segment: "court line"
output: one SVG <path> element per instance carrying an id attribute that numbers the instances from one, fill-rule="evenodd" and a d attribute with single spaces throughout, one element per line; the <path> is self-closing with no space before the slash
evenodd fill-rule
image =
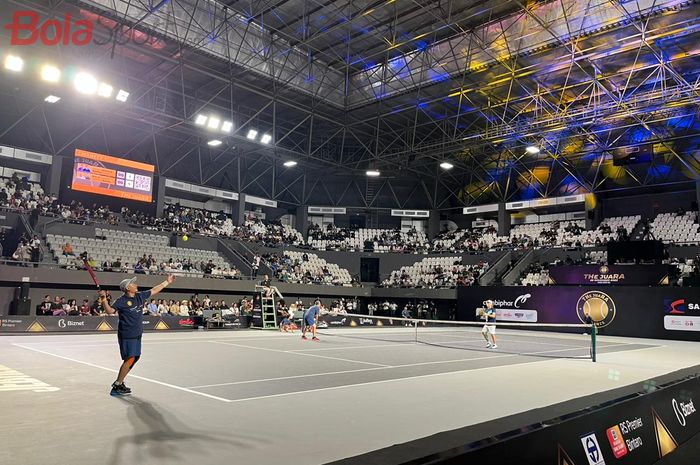
<path id="1" fill-rule="evenodd" d="M 299 352 L 295 352 L 288 350 L 274 349 L 251 346 L 226 342 L 218 341 L 212 341 L 212 343 L 244 348 L 250 349 L 267 351 L 279 353 L 284 353 L 312 357 L 341 361 L 359 364 L 363 364 L 376 366 L 381 367 L 390 367 L 391 365 L 347 359 L 342 358 L 303 353 Z"/>
<path id="2" fill-rule="evenodd" d="M 315 373 L 304 375 L 297 375 L 282 377 L 260 379 L 204 385 L 188 387 L 191 389 L 201 389 L 205 388 L 257 383 L 312 377 L 370 371 L 385 370 L 417 366 L 474 361 L 480 360 L 506 358 L 511 357 L 534 355 L 582 349 L 586 347 L 573 347 L 573 348 L 534 352 L 519 354 L 506 354 L 482 357 L 425 362 L 354 370 L 346 370 L 333 372 Z M 417 378 L 442 374 L 459 373 L 469 371 L 475 371 L 490 368 L 501 368 L 504 366 L 494 366 L 471 369 L 451 371 L 435 374 L 395 378 L 386 381 L 391 381 Z M 383 381 L 351 384 L 329 388 L 320 388 L 319 390 L 354 386 L 377 383 Z M 313 392 L 316 390 L 307 390 L 273 395 L 268 397 L 276 397 L 284 395 L 291 395 L 296 393 Z M 230 400 L 234 402 L 267 398 L 268 396 Z M 652 346 L 633 349 L 627 351 L 642 350 L 661 347 L 660 346 Z M 517 365 L 529 363 L 540 363 L 538 362 L 524 362 Z M 550 360 L 542 360 L 542 362 L 551 361 L 556 359 Z"/>
<path id="3" fill-rule="evenodd" d="M 269 378 L 223 383 L 195 386 L 190 386 L 189 389 L 195 389 L 244 384 L 248 384 L 273 381 L 330 375 L 370 371 L 386 370 L 426 365 L 432 365 L 480 360 L 513 357 L 519 354 L 504 354 L 485 357 L 480 357 L 460 359 L 435 361 L 379 367 L 361 369 L 337 371 L 333 372 L 314 373 L 303 375 L 295 375 L 283 377 Z M 398 379 L 405 379 L 403 378 L 395 378 Z"/>
<path id="4" fill-rule="evenodd" d="M 128 377 L 138 379 L 159 385 L 186 392 L 223 402 L 230 403 L 232 400 L 196 391 L 186 388 L 168 383 L 132 374 Z M 118 370 L 91 363 L 60 355 L 55 354 L 31 347 L 28 347 L 21 344 L 12 344 L 15 346 L 25 349 L 62 359 L 69 361 L 104 370 L 110 372 L 117 374 Z"/>
<path id="5" fill-rule="evenodd" d="M 492 369 L 505 368 L 505 366 L 490 366 L 479 368 L 453 371 L 405 377 L 351 384 L 289 392 L 260 396 L 250 397 L 239 399 L 229 399 L 229 402 L 236 403 L 254 400 L 258 400 L 289 396 L 308 393 L 318 392 L 363 386 L 379 384 L 416 379 L 441 376 Z M 536 363 L 550 362 L 556 359 L 544 360 L 533 362 L 525 362 L 517 365 Z M 498 356 L 498 358 L 517 356 L 520 354 L 512 354 L 508 355 Z M 547 351 L 542 353 L 559 351 L 558 349 L 553 351 Z M 497 358 L 495 357 L 487 357 L 490 358 Z"/>

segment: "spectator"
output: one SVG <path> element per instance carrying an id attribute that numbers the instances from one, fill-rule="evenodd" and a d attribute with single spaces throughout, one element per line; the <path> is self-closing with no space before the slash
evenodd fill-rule
<path id="1" fill-rule="evenodd" d="M 52 300 L 50 295 L 44 295 L 44 299 L 41 303 L 37 305 L 36 310 L 36 314 L 40 316 L 48 316 L 52 315 Z"/>

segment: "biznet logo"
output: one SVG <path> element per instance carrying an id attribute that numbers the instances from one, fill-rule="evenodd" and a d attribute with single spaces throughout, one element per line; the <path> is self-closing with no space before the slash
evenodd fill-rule
<path id="1" fill-rule="evenodd" d="M 42 22 L 39 14 L 32 11 L 13 11 L 12 21 L 4 26 L 10 33 L 10 46 L 27 46 L 39 44 L 46 46 L 66 45 L 83 46 L 92 43 L 99 46 L 112 43 L 120 45 L 124 45 L 131 41 L 137 45 L 154 44 L 159 40 L 151 35 L 142 33 L 126 25 L 112 21 L 101 16 L 95 16 L 95 19 L 74 19 L 70 13 L 65 13 L 62 18 L 48 19 Z M 99 35 L 95 33 L 98 26 L 102 32 Z"/>

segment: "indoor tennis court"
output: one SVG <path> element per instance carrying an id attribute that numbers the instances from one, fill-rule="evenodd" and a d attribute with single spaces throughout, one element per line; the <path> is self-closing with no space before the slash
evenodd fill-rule
<path id="1" fill-rule="evenodd" d="M 598 363 L 586 358 L 590 340 L 586 335 L 501 331 L 498 350 L 487 350 L 477 330 L 455 335 L 451 329 L 431 331 L 429 343 L 404 342 L 413 328 L 327 329 L 320 342 L 302 341 L 298 333 L 256 332 L 223 333 L 203 332 L 180 334 L 144 334 L 144 356 L 127 380 L 135 393 L 127 398 L 110 398 L 108 390 L 119 362 L 114 335 L 6 337 L 2 339 L 0 391 L 10 409 L 6 411 L 5 434 L 11 445 L 0 452 L 1 462 L 44 463 L 49 455 L 61 463 L 218 463 L 227 452 L 236 463 L 326 463 L 452 429 L 475 425 L 474 438 L 496 430 L 499 424 L 486 422 L 550 406 L 531 415 L 554 415 L 558 409 L 571 410 L 571 405 L 556 405 L 595 394 L 598 401 L 608 392 L 699 363 L 700 357 L 685 349 L 693 343 L 643 340 L 601 336 L 598 341 Z"/>

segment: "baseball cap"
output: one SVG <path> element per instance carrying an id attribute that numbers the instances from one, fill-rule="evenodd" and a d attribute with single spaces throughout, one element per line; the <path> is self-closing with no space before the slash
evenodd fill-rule
<path id="1" fill-rule="evenodd" d="M 121 281 L 119 286 L 121 290 L 121 291 L 126 292 L 129 285 L 136 282 L 137 279 L 138 278 L 135 277 L 131 278 L 125 279 Z"/>

